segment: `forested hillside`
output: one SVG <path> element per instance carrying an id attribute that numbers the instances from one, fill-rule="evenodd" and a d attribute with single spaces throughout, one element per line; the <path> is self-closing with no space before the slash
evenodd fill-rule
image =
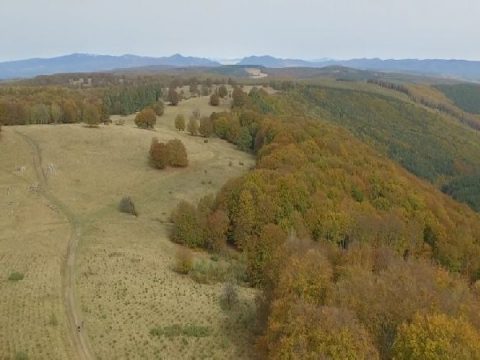
<path id="1" fill-rule="evenodd" d="M 467 112 L 476 114 L 480 114 L 480 85 L 472 84 L 457 84 L 453 85 L 437 85 L 436 87 L 455 103 L 458 107 Z"/>
<path id="2" fill-rule="evenodd" d="M 245 254 L 249 281 L 264 291 L 258 302 L 257 316 L 259 329 L 258 348 L 268 359 L 295 358 L 316 359 L 321 354 L 327 358 L 386 359 L 437 358 L 479 358 L 480 300 L 480 216 L 466 206 L 459 204 L 427 182 L 420 180 L 343 129 L 303 114 L 284 96 L 268 96 L 262 90 L 251 92 L 249 97 L 238 96 L 234 114 L 214 114 L 212 118 L 216 135 L 227 134 L 227 140 L 237 143 L 241 132 L 251 134 L 251 147 L 257 154 L 257 167 L 248 174 L 225 185 L 214 203 L 203 201 L 196 207 L 182 202 L 172 217 L 175 223 L 172 239 L 193 247 L 202 246 L 219 251 L 230 243 Z M 427 332 L 432 346 L 421 347 L 423 332 Z M 460 354 L 456 352 L 459 345 L 462 349 Z"/>
<path id="3" fill-rule="evenodd" d="M 476 175 L 480 169 L 480 139 L 478 132 L 445 116 L 399 100 L 394 98 L 368 92 L 324 87 L 305 86 L 288 95 L 295 103 L 303 103 L 308 113 L 347 128 L 363 141 L 367 142 L 399 163 L 414 174 L 449 189 L 448 193 L 458 200 L 468 203 L 478 210 L 480 205 L 477 201 L 478 185 L 459 191 L 458 186 L 448 186 L 451 181 L 458 183 L 464 177 L 480 179 Z"/>

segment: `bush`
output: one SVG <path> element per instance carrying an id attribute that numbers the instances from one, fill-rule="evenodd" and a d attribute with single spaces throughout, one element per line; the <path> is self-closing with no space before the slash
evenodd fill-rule
<path id="1" fill-rule="evenodd" d="M 191 278 L 198 283 L 205 284 L 210 284 L 220 282 L 224 282 L 229 276 L 230 272 L 230 268 L 229 264 L 224 261 L 211 261 L 203 259 L 195 262 L 190 273 Z"/>
<path id="2" fill-rule="evenodd" d="M 183 143 L 179 139 L 169 140 L 166 146 L 168 157 L 168 165 L 175 167 L 184 167 L 188 166 L 188 158 L 186 149 Z"/>
<path id="3" fill-rule="evenodd" d="M 9 275 L 8 280 L 11 281 L 19 281 L 24 279 L 24 274 L 19 272 L 13 272 Z"/>
<path id="4" fill-rule="evenodd" d="M 202 136 L 206 137 L 210 137 L 213 133 L 213 124 L 212 120 L 208 117 L 202 117 L 200 120 L 199 132 Z"/>
<path id="5" fill-rule="evenodd" d="M 210 100 L 209 102 L 211 106 L 219 106 L 220 104 L 220 100 L 219 96 L 215 93 L 210 96 Z"/>
<path id="6" fill-rule="evenodd" d="M 227 282 L 223 288 L 223 292 L 221 298 L 221 304 L 224 309 L 229 310 L 230 310 L 239 302 L 237 290 L 235 284 L 231 282 Z"/>
<path id="7" fill-rule="evenodd" d="M 152 108 L 157 116 L 162 116 L 164 113 L 164 103 L 160 100 L 158 101 L 152 105 Z"/>
<path id="8" fill-rule="evenodd" d="M 152 128 L 155 126 L 156 122 L 156 115 L 153 109 L 149 108 L 146 108 L 137 114 L 135 118 L 135 123 L 138 127 L 143 128 Z"/>
<path id="9" fill-rule="evenodd" d="M 193 259 L 191 251 L 187 249 L 182 247 L 182 248 L 178 249 L 176 255 L 175 263 L 174 267 L 174 271 L 181 274 L 187 274 L 191 271 L 193 264 Z"/>
<path id="10" fill-rule="evenodd" d="M 155 137 L 152 141 L 149 153 L 151 162 L 156 168 L 163 169 L 167 166 L 178 167 L 184 167 L 188 166 L 188 158 L 185 146 L 183 144 L 180 140 L 177 139 L 168 141 L 167 143 L 160 143 Z"/>
<path id="11" fill-rule="evenodd" d="M 167 147 L 168 146 L 164 143 L 159 143 L 157 139 L 155 137 L 152 141 L 149 153 L 151 162 L 156 168 L 163 169 L 168 165 L 169 159 L 169 155 Z"/>
<path id="12" fill-rule="evenodd" d="M 135 206 L 133 200 L 129 197 L 127 196 L 122 198 L 119 204 L 119 211 L 123 213 L 132 214 L 130 215 L 138 216 L 138 214 L 135 208 Z"/>

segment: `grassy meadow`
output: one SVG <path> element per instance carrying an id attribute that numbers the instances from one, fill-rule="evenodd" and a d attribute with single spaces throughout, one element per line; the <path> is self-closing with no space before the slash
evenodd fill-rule
<path id="1" fill-rule="evenodd" d="M 2 145 L 6 150 L 0 152 L 0 191 L 6 200 L 6 211 L 0 212 L 0 224 L 3 230 L 0 240 L 0 293 L 0 322 L 0 359 L 10 359 L 24 354 L 35 359 L 76 359 L 75 349 L 70 337 L 62 290 L 62 274 L 71 221 L 76 224 L 78 240 L 75 268 L 75 286 L 80 317 L 91 351 L 97 359 L 249 358 L 251 335 L 246 323 L 253 310 L 254 290 L 239 288 L 241 312 L 225 312 L 220 305 L 221 284 L 201 284 L 172 270 L 178 246 L 169 241 L 169 214 L 180 199 L 195 201 L 206 194 L 215 192 L 229 179 L 245 173 L 254 163 L 254 158 L 222 140 L 193 137 L 174 129 L 174 117 L 181 112 L 187 117 L 197 108 L 203 116 L 230 107 L 227 99 L 218 109 L 208 105 L 208 97 L 197 97 L 182 102 L 176 107 L 167 106 L 164 115 L 158 118 L 155 130 L 137 129 L 133 122 L 134 116 L 123 117 L 125 124 L 88 128 L 81 124 L 50 126 L 7 127 L 2 130 Z M 162 141 L 178 138 L 185 144 L 189 158 L 189 167 L 181 169 L 156 170 L 148 164 L 148 150 L 153 136 Z M 35 187 L 39 181 L 31 163 L 34 150 L 39 149 L 42 168 L 48 189 L 61 202 L 63 209 L 59 209 Z M 118 212 L 117 206 L 122 196 L 131 196 L 140 215 L 136 217 Z M 25 275 L 22 280 L 7 280 L 14 271 Z M 198 251 L 194 255 L 195 261 L 207 256 Z"/>

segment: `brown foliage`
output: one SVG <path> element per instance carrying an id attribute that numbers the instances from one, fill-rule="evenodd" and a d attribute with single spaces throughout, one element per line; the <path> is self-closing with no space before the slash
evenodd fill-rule
<path id="1" fill-rule="evenodd" d="M 146 108 L 137 114 L 135 118 L 135 123 L 138 127 L 143 128 L 152 128 L 155 126 L 156 122 L 156 115 L 153 109 L 149 108 Z"/>
<path id="2" fill-rule="evenodd" d="M 188 166 L 188 158 L 185 146 L 183 144 L 180 140 L 177 139 L 168 141 L 167 143 L 161 143 L 154 137 L 150 149 L 150 158 L 154 166 L 160 169 L 164 169 L 166 166 L 179 167 L 184 167 Z"/>
<path id="3" fill-rule="evenodd" d="M 175 106 L 179 104 L 180 98 L 179 94 L 176 92 L 175 88 L 170 87 L 168 94 L 168 100 L 170 103 L 170 105 Z"/>
<path id="4" fill-rule="evenodd" d="M 183 143 L 179 139 L 175 139 L 167 142 L 166 146 L 168 155 L 168 165 L 175 167 L 184 167 L 188 166 L 188 159 L 186 149 Z"/>

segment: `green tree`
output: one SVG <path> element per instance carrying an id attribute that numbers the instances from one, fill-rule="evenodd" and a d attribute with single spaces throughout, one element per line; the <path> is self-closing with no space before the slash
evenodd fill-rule
<path id="1" fill-rule="evenodd" d="M 200 120 L 199 133 L 204 137 L 210 137 L 213 133 L 213 124 L 210 118 L 208 117 L 202 117 Z"/>
<path id="2" fill-rule="evenodd" d="M 100 113 L 97 106 L 88 103 L 83 106 L 82 118 L 83 122 L 87 124 L 90 127 L 97 127 L 101 119 L 100 117 Z"/>
<path id="3" fill-rule="evenodd" d="M 50 113 L 51 121 L 56 124 L 60 122 L 63 114 L 62 113 L 62 108 L 56 103 L 52 103 L 50 107 Z"/>
<path id="4" fill-rule="evenodd" d="M 245 93 L 240 87 L 235 87 L 232 93 L 232 97 L 233 101 L 232 106 L 235 107 L 241 107 L 245 105 L 246 105 L 248 96 Z"/>
<path id="5" fill-rule="evenodd" d="M 30 110 L 30 123 L 35 124 L 45 124 L 50 123 L 51 120 L 49 108 L 44 104 L 37 104 L 33 106 L 32 106 Z"/>
<path id="6" fill-rule="evenodd" d="M 244 127 L 242 127 L 237 138 L 236 142 L 239 149 L 243 151 L 248 151 L 252 150 L 253 144 L 253 139 L 248 128 Z"/>
<path id="7" fill-rule="evenodd" d="M 175 118 L 175 128 L 180 131 L 184 131 L 185 129 L 185 116 L 182 114 L 178 114 Z"/>
<path id="8" fill-rule="evenodd" d="M 193 136 L 194 136 L 198 135 L 199 127 L 198 121 L 193 117 L 191 117 L 188 124 L 187 129 L 189 133 Z"/>
<path id="9" fill-rule="evenodd" d="M 221 98 L 225 98 L 228 94 L 228 91 L 225 85 L 221 85 L 218 89 L 218 94 Z"/>
<path id="10" fill-rule="evenodd" d="M 181 201 L 171 215 L 171 219 L 174 224 L 171 235 L 172 240 L 175 242 L 186 245 L 190 247 L 203 247 L 204 243 L 204 237 L 198 217 L 196 208 L 191 204 L 185 201 Z"/>
<path id="11" fill-rule="evenodd" d="M 74 123 L 78 121 L 78 108 L 74 101 L 72 100 L 68 100 L 63 103 L 63 107 L 62 111 L 63 113 L 63 117 L 62 122 L 65 123 Z"/>

